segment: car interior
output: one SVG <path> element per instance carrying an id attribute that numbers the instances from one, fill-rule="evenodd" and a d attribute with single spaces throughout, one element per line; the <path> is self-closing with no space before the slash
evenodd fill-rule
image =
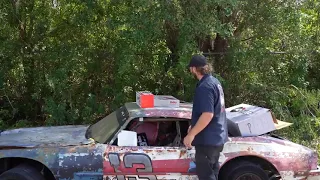
<path id="1" fill-rule="evenodd" d="M 141 122 L 141 118 L 137 118 L 132 120 L 131 120 L 124 130 L 124 131 L 128 131 L 135 132 L 137 137 L 137 146 L 155 146 L 178 147 L 183 146 L 183 139 L 187 134 L 189 126 L 189 122 L 187 119 L 169 118 L 144 118 Z M 113 143 L 113 145 L 118 145 L 118 137 Z"/>
<path id="2" fill-rule="evenodd" d="M 128 125 L 123 129 L 124 131 L 135 132 L 137 142 L 135 146 L 156 146 L 175 147 L 179 147 L 184 146 L 183 141 L 184 137 L 187 135 L 189 126 L 190 126 L 190 122 L 188 119 L 172 118 L 157 118 L 151 117 L 153 118 L 136 118 L 130 121 Z M 112 145 L 118 145 L 118 138 L 116 138 Z M 132 134 L 128 136 L 127 134 L 128 138 L 132 138 Z M 229 132 L 229 137 L 234 137 L 230 134 Z"/>

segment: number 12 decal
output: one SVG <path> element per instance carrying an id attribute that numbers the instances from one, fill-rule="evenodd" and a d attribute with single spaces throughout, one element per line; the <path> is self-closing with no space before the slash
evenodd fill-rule
<path id="1" fill-rule="evenodd" d="M 137 172 L 146 173 L 152 173 L 153 171 L 152 162 L 149 156 L 145 154 L 141 153 L 128 153 L 124 155 L 123 160 L 125 168 L 132 168 L 133 166 L 133 164 L 143 164 L 144 166 L 144 168 L 137 168 Z M 116 173 L 120 173 L 121 172 L 117 169 L 120 167 L 120 158 L 118 153 L 109 153 L 108 156 L 110 163 L 110 164 L 114 169 Z M 139 175 L 138 177 L 140 178 L 152 180 L 157 180 L 156 176 L 154 175 Z M 117 179 L 118 180 L 125 180 L 125 175 L 116 175 Z M 136 180 L 136 177 L 128 177 L 128 180 Z"/>

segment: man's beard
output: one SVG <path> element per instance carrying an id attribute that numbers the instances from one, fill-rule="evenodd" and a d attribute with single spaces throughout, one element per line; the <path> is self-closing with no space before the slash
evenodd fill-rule
<path id="1" fill-rule="evenodd" d="M 197 74 L 192 73 L 193 77 L 197 80 L 198 79 L 196 75 Z"/>
<path id="2" fill-rule="evenodd" d="M 196 79 L 198 79 L 198 78 L 195 74 L 192 76 Z"/>

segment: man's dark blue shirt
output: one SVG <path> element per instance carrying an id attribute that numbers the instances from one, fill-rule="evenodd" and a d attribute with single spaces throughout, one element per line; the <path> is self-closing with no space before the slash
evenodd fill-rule
<path id="1" fill-rule="evenodd" d="M 228 131 L 227 127 L 225 107 L 224 94 L 223 89 L 220 82 L 215 78 L 211 75 L 204 75 L 201 79 L 197 84 L 193 101 L 193 105 L 191 125 L 194 127 L 203 112 L 212 112 L 214 115 L 210 122 L 201 132 L 196 135 L 194 140 L 192 144 L 194 146 L 200 145 L 201 146 L 209 145 L 210 146 L 219 146 L 225 144 L 228 139 Z"/>

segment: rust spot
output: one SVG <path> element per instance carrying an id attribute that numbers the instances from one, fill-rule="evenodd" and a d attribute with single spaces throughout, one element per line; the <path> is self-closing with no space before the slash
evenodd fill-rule
<path id="1" fill-rule="evenodd" d="M 171 152 L 176 152 L 178 151 L 174 149 L 172 150 L 169 149 L 166 151 Z"/>
<path id="2" fill-rule="evenodd" d="M 253 148 L 249 146 L 247 149 L 248 153 L 249 152 L 253 151 Z"/>
<path id="3" fill-rule="evenodd" d="M 71 147 L 73 148 L 69 148 L 68 151 L 69 153 L 73 153 L 77 152 L 75 147 Z"/>
<path id="4" fill-rule="evenodd" d="M 55 153 L 55 149 L 53 148 L 44 148 L 42 149 L 44 153 L 49 154 L 54 154 Z"/>
<path id="5" fill-rule="evenodd" d="M 91 149 L 96 147 L 97 146 L 93 143 L 91 144 L 89 144 L 88 147 L 91 148 Z"/>
<path id="6" fill-rule="evenodd" d="M 294 176 L 299 176 L 297 177 L 302 176 L 306 176 L 310 173 L 307 171 L 297 171 L 299 172 L 295 172 Z"/>
<path id="7" fill-rule="evenodd" d="M 179 157 L 180 158 L 186 154 L 186 150 L 181 150 Z"/>
<path id="8" fill-rule="evenodd" d="M 148 153 L 152 153 L 154 151 L 150 150 L 144 150 L 144 152 Z"/>

